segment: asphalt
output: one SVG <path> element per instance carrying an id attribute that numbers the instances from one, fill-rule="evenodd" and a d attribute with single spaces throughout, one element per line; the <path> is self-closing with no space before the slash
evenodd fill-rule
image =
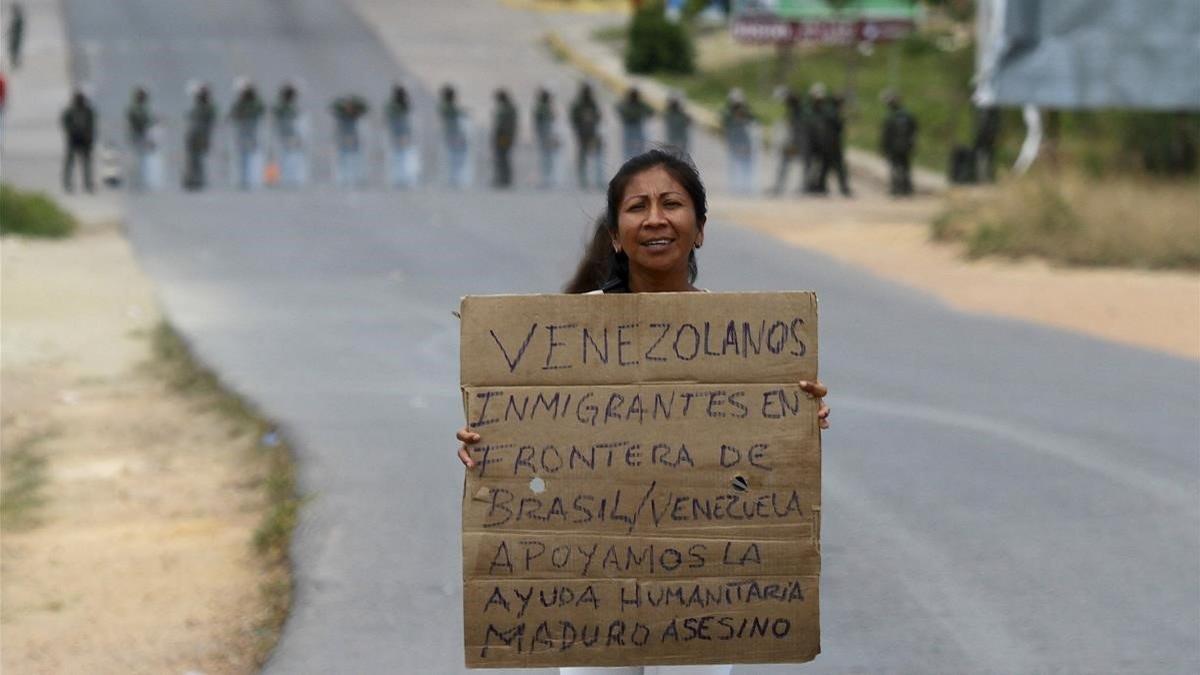
<path id="1" fill-rule="evenodd" d="M 831 386 L 834 428 L 824 438 L 822 653 L 804 672 L 988 673 L 1027 672 L 1196 672 L 1200 661 L 1200 364 L 1023 323 L 962 314 L 926 296 L 728 223 L 711 222 L 701 260 L 701 284 L 713 290 L 813 289 L 821 299 L 822 378 Z M 411 192 L 340 192 L 322 183 L 302 192 L 241 194 L 221 189 L 195 196 L 171 191 L 128 199 L 128 233 L 171 318 L 224 380 L 280 421 L 297 448 L 301 488 L 308 497 L 293 545 L 298 594 L 282 640 L 266 669 L 272 673 L 453 673 L 462 671 L 458 520 L 462 469 L 453 456 L 453 432 L 463 421 L 457 383 L 457 302 L 466 293 L 555 292 L 571 271 L 602 197 L 573 190 L 448 190 L 433 184 Z M 486 111 L 487 85 L 501 79 L 522 85 L 570 73 L 524 39 L 534 19 L 489 2 L 391 4 L 406 20 L 369 28 L 348 6 L 333 1 L 157 3 L 64 0 L 76 71 L 93 81 L 103 116 L 117 120 L 133 82 L 148 83 L 167 119 L 183 108 L 182 82 L 197 76 L 222 84 L 241 74 L 271 85 L 301 75 L 311 105 L 342 91 L 380 92 L 397 76 L 415 86 L 420 106 L 444 79 L 460 81 L 476 111 Z M 746 666 L 736 673 L 793 672 L 794 666 Z M 365 14 L 389 11 L 386 2 L 355 0 Z M 721 173 L 703 149 L 699 162 L 706 176 Z"/>

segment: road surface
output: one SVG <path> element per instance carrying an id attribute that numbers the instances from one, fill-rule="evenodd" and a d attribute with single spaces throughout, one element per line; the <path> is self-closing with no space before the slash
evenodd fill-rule
<path id="1" fill-rule="evenodd" d="M 803 672 L 991 673 L 1197 672 L 1200 663 L 1200 364 L 1040 327 L 955 312 L 930 298 L 728 223 L 710 222 L 699 283 L 714 290 L 814 289 L 821 300 L 822 378 L 832 387 L 833 429 L 825 434 L 822 610 L 823 654 Z M 462 671 L 458 519 L 462 469 L 453 456 L 453 432 L 463 421 L 457 385 L 457 302 L 462 294 L 556 291 L 571 271 L 602 197 L 574 190 L 452 191 L 433 184 L 411 192 L 338 192 L 324 181 L 300 193 L 181 193 L 174 189 L 129 200 L 129 234 L 172 319 L 223 378 L 283 425 L 297 447 L 301 489 L 309 496 L 294 541 L 297 589 L 293 611 L 268 673 L 451 673 Z M 516 29 L 532 19 L 489 2 L 407 4 L 412 10 L 398 33 L 410 41 L 389 51 L 348 7 L 332 0 L 178 3 L 64 1 L 78 76 L 92 82 L 110 135 L 134 83 L 148 84 L 165 119 L 179 120 L 185 80 L 201 77 L 218 85 L 219 102 L 228 104 L 227 83 L 244 74 L 273 89 L 285 79 L 300 78 L 320 136 L 326 100 L 343 91 L 361 91 L 377 102 L 397 77 L 411 84 L 429 125 L 430 94 L 446 79 L 458 80 L 482 120 L 490 86 L 506 81 L 523 92 L 546 77 L 570 84 L 570 75 Z M 721 186 L 711 144 L 697 152 L 702 171 Z M 795 667 L 742 666 L 738 673 L 793 672 Z M 463 40 L 464 29 L 487 39 Z"/>

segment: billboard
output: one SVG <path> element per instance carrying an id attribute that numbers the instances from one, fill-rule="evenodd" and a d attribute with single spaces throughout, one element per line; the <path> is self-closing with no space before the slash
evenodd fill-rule
<path id="1" fill-rule="evenodd" d="M 1200 3 L 1195 0 L 1154 0 L 1147 2 L 1116 0 L 978 0 L 978 53 L 976 102 L 981 105 L 1019 106 L 1028 105 L 1057 109 L 1124 108 L 1159 110 L 1200 110 L 1200 77 L 1195 73 L 1200 62 Z"/>
<path id="2" fill-rule="evenodd" d="M 896 40 L 907 34 L 913 27 L 918 9 L 912 0 L 850 0 L 843 2 L 830 2 L 826 0 L 734 0 L 731 30 L 734 38 L 740 42 L 761 43 L 788 43 L 801 42 L 831 44 L 854 44 L 862 42 L 882 42 Z"/>

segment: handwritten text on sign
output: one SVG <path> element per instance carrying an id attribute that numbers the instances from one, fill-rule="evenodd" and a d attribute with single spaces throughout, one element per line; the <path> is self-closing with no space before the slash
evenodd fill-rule
<path id="1" fill-rule="evenodd" d="M 812 294 L 692 294 L 466 297 L 462 309 L 462 381 L 467 422 L 483 439 L 472 451 L 478 467 L 467 475 L 463 506 L 465 650 L 468 667 L 511 667 L 807 661 L 819 652 L 818 585 L 819 576 L 820 442 L 813 402 L 796 384 L 816 377 L 816 310 Z"/>

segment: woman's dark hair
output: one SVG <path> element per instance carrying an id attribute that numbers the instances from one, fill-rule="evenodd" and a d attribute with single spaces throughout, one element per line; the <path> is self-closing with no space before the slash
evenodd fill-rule
<path id="1" fill-rule="evenodd" d="M 626 161 L 610 181 L 607 191 L 606 212 L 597 219 L 593 235 L 572 279 L 563 290 L 567 293 L 582 293 L 599 289 L 608 292 L 628 292 L 628 259 L 624 252 L 614 252 L 611 242 L 617 233 L 620 204 L 629 182 L 635 175 L 652 168 L 660 166 L 685 189 L 691 199 L 698 229 L 703 230 L 706 221 L 707 207 L 706 191 L 695 166 L 687 156 L 675 148 L 663 147 L 649 150 Z M 694 249 L 688 256 L 689 282 L 694 282 L 699 272 Z"/>
<path id="2" fill-rule="evenodd" d="M 613 256 L 612 245 L 612 237 L 608 231 L 605 215 L 600 215 L 595 221 L 591 238 L 573 276 L 564 288 L 564 293 L 580 294 L 599 289 L 610 275 L 611 260 Z"/>

